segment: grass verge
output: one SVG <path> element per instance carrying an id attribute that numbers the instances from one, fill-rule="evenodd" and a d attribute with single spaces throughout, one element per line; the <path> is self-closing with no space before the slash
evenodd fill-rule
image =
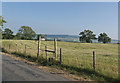
<path id="1" fill-rule="evenodd" d="M 118 82 L 119 80 L 120 79 L 116 79 L 105 76 L 103 74 L 96 72 L 91 71 L 93 70 L 88 69 L 80 68 L 73 66 L 69 66 L 65 64 L 62 63 L 61 65 L 59 61 L 57 61 L 53 60 L 49 62 L 48 61 L 47 59 L 41 56 L 37 59 L 35 56 L 32 56 L 29 54 L 30 55 L 18 52 L 8 52 L 6 49 L 2 48 L 2 52 L 3 52 L 14 55 L 14 56 L 19 57 L 20 57 L 29 61 L 38 63 L 39 65 L 51 67 L 58 68 L 62 70 L 68 71 L 72 74 L 79 76 L 81 76 L 85 79 L 90 79 L 98 81 L 99 80 L 103 82 L 114 83 L 114 82 Z"/>

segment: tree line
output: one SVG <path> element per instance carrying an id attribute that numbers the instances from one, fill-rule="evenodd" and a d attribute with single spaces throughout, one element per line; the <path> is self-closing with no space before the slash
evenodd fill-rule
<path id="1" fill-rule="evenodd" d="M 11 29 L 7 28 L 4 31 L 2 31 L 2 39 L 18 39 L 18 40 L 38 40 L 38 37 L 41 36 L 41 38 L 46 38 L 47 36 L 46 34 L 44 36 L 42 34 L 38 34 L 37 37 L 36 37 L 36 33 L 34 32 L 31 27 L 28 26 L 21 26 L 17 33 L 16 33 L 16 35 L 13 35 L 13 31 Z M 36 38 L 35 37 L 36 37 Z"/>
<path id="2" fill-rule="evenodd" d="M 13 31 L 8 28 L 7 28 L 3 31 L 2 32 L 2 39 L 18 39 L 27 40 L 31 40 L 35 38 L 36 34 L 32 29 L 31 27 L 27 26 L 21 26 L 17 33 L 15 34 L 17 35 L 13 35 Z"/>
<path id="3" fill-rule="evenodd" d="M 98 42 L 106 43 L 110 43 L 111 42 L 111 38 L 109 37 L 108 36 L 105 32 L 99 34 L 98 38 L 97 39 L 95 34 L 93 34 L 93 31 L 89 30 L 85 30 L 81 32 L 80 32 L 79 36 L 80 35 L 79 41 L 80 40 L 82 42 L 92 43 L 92 40 L 98 40 Z"/>
<path id="4" fill-rule="evenodd" d="M 31 27 L 27 26 L 21 26 L 16 34 L 17 35 L 13 35 L 13 31 L 8 28 L 7 28 L 3 31 L 1 30 L 2 35 L 2 39 L 18 39 L 27 40 L 31 40 L 35 39 L 36 34 L 32 29 Z M 109 37 L 108 36 L 106 33 L 100 33 L 97 39 L 96 36 L 93 32 L 94 31 L 89 30 L 85 30 L 79 33 L 80 37 L 80 39 L 79 37 L 80 42 L 92 43 L 93 40 L 98 40 L 98 42 L 106 43 L 110 43 L 111 42 L 111 38 Z M 1 20 L 0 18 L 0 24 L 3 28 L 3 23 L 6 23 L 5 19 L 4 21 L 3 18 L 4 17 L 0 16 Z M 39 34 L 37 37 L 38 40 L 38 36 L 41 36 L 43 39 L 44 37 L 42 34 Z M 47 35 L 45 35 L 45 37 L 46 39 Z"/>
<path id="5" fill-rule="evenodd" d="M 2 39 L 18 39 L 27 40 L 31 40 L 35 39 L 36 34 L 32 29 L 31 27 L 27 26 L 21 26 L 16 34 L 17 35 L 13 35 L 13 31 L 11 29 L 7 28 L 6 27 L 3 32 L 2 29 L 0 29 L 0 30 L 2 34 Z M 0 16 L 0 26 L 3 28 L 3 23 L 8 23 L 2 18 L 4 17 Z M 37 35 L 40 36 L 43 38 L 45 37 L 41 34 Z M 46 34 L 45 36 L 47 36 Z M 38 37 L 37 38 L 38 40 Z"/>

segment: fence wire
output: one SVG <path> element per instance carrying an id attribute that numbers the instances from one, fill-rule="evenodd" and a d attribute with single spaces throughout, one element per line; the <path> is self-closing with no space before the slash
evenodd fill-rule
<path id="1" fill-rule="evenodd" d="M 109 46 L 106 45 L 106 48 L 105 45 L 100 44 L 100 45 L 95 44 L 97 45 L 91 44 L 84 44 L 72 43 L 58 42 L 57 49 L 57 58 L 59 61 L 60 57 L 60 49 L 62 46 L 62 64 L 63 64 L 74 67 L 81 69 L 87 69 L 92 71 L 93 69 L 93 51 L 95 51 L 95 53 L 96 57 L 95 55 L 96 60 L 95 67 L 96 72 L 100 73 L 107 76 L 112 76 L 110 77 L 114 76 L 117 77 L 117 70 L 118 68 L 116 64 L 118 64 L 117 61 L 117 59 L 115 59 L 117 56 L 117 50 L 116 52 L 117 48 L 117 47 L 112 46 L 115 48 L 113 49 Z M 30 45 L 26 43 L 27 44 L 21 43 L 17 43 L 17 52 L 24 53 L 25 49 L 25 45 L 27 46 L 26 49 L 26 53 L 30 55 L 36 56 L 37 57 L 38 48 L 38 44 L 36 41 L 34 44 L 35 46 Z M 48 42 L 44 41 L 41 42 L 41 47 L 40 49 L 41 55 L 45 56 L 45 46 L 47 46 L 47 49 L 50 50 L 54 50 L 54 46 L 53 45 L 55 44 L 49 44 Z M 9 45 L 10 43 L 5 43 L 3 42 L 2 44 L 3 48 L 4 48 L 10 52 L 16 52 L 16 44 L 12 43 L 11 42 L 11 47 L 9 49 Z M 48 53 L 48 56 L 50 56 L 54 57 L 54 54 L 52 53 Z M 104 46 L 104 50 L 103 48 Z M 109 67 L 109 71 L 108 69 Z M 75 45 L 72 45 L 73 44 Z"/>

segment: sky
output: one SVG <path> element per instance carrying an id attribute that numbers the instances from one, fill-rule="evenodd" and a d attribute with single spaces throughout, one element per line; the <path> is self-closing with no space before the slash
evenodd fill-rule
<path id="1" fill-rule="evenodd" d="M 4 18 L 7 22 L 8 23 L 4 24 L 4 28 L 8 27 L 9 28 L 16 34 L 18 30 L 21 26 L 30 26 L 38 35 L 39 33 L 46 34 L 59 34 L 64 35 L 62 34 L 75 35 L 79 35 L 80 32 L 86 29 L 92 30 L 96 35 L 98 35 L 102 32 L 106 32 L 112 39 L 118 39 L 118 3 L 116 2 L 3 2 L 2 5 L 2 14 Z"/>
<path id="2" fill-rule="evenodd" d="M 119 2 L 119 0 L 2 0 L 2 2 Z"/>

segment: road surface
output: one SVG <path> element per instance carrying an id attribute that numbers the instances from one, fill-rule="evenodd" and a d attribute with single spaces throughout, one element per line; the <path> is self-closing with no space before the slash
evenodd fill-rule
<path id="1" fill-rule="evenodd" d="M 69 81 L 69 80 L 63 77 L 48 73 L 49 72 L 43 72 L 43 71 L 39 69 L 34 67 L 34 66 L 26 64 L 26 63 L 12 59 L 11 57 L 3 55 L 2 58 L 2 81 Z"/>

